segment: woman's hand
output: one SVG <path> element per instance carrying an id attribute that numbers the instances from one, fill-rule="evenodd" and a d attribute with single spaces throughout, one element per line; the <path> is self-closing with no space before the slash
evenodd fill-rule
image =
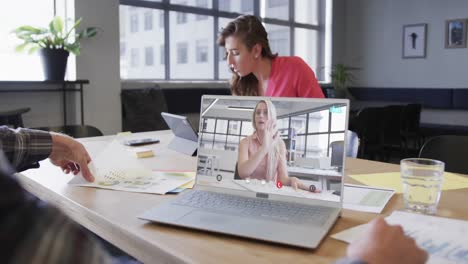
<path id="1" fill-rule="evenodd" d="M 274 148 L 274 143 L 276 139 L 278 136 L 278 130 L 276 126 L 276 123 L 272 120 L 268 120 L 266 126 L 265 132 L 262 145 L 265 147 L 268 152 L 272 149 Z"/>
<path id="2" fill-rule="evenodd" d="M 310 188 L 312 187 L 305 184 L 296 177 L 289 177 L 290 181 L 290 186 L 295 190 L 299 189 L 316 193 L 320 193 L 321 191 L 314 186 L 314 188 Z"/>

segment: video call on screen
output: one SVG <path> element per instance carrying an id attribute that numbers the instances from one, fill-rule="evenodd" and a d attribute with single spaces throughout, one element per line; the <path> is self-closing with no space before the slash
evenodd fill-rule
<path id="1" fill-rule="evenodd" d="M 262 98 L 249 99 L 227 98 L 203 98 L 200 120 L 197 174 L 197 183 L 236 189 L 306 197 L 330 200 L 339 200 L 341 187 L 344 152 L 344 144 L 348 109 L 345 103 L 338 103 L 327 100 L 315 100 L 307 99 L 295 100 L 269 98 L 276 109 L 278 134 L 286 147 L 285 157 L 288 177 L 297 177 L 306 187 L 312 185 L 322 191 L 319 195 L 309 194 L 304 190 L 296 191 L 289 186 L 283 186 L 279 183 L 258 179 L 243 178 L 238 175 L 237 164 L 239 143 L 242 139 L 251 135 L 255 132 L 252 122 L 255 107 Z"/>

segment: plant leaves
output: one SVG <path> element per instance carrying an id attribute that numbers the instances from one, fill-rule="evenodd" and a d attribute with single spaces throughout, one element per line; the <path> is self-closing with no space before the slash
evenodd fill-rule
<path id="1" fill-rule="evenodd" d="M 67 50 L 76 55 L 80 55 L 80 45 L 79 41 L 84 38 L 94 37 L 97 33 L 97 28 L 93 27 L 89 27 L 79 32 L 74 31 L 80 24 L 82 20 L 81 18 L 77 19 L 73 25 L 65 35 L 64 29 L 65 30 L 63 21 L 61 17 L 57 16 L 49 23 L 48 28 L 44 28 L 29 26 L 27 25 L 19 27 L 12 31 L 19 39 L 23 40 L 24 43 L 17 46 L 16 51 L 22 51 L 29 47 L 29 54 L 40 48 L 48 48 L 55 49 L 62 48 Z M 71 32 L 77 32 L 74 34 Z"/>
<path id="2" fill-rule="evenodd" d="M 31 43 L 24 42 L 26 43 L 21 44 L 16 46 L 15 51 L 17 52 L 21 52 Z"/>
<path id="3" fill-rule="evenodd" d="M 34 46 L 30 48 L 28 52 L 28 54 L 31 54 L 37 51 L 40 47 L 38 46 Z"/>
<path id="4" fill-rule="evenodd" d="M 97 35 L 97 28 L 95 27 L 89 27 L 84 30 L 83 31 L 83 37 L 85 38 L 89 38 L 93 37 Z"/>
<path id="5" fill-rule="evenodd" d="M 47 29 L 42 28 L 38 28 L 30 26 L 24 25 L 26 26 L 21 26 L 14 30 L 14 31 L 16 34 L 24 32 L 25 33 L 27 32 L 37 34 L 43 33 L 45 29 L 47 32 Z"/>
<path id="6" fill-rule="evenodd" d="M 52 20 L 54 21 L 52 21 L 57 34 L 60 35 L 62 35 L 63 27 L 63 21 L 61 17 L 57 16 Z"/>
<path id="7" fill-rule="evenodd" d="M 49 30 L 52 36 L 52 39 L 54 40 L 51 41 L 53 45 L 57 45 L 60 41 L 60 37 L 61 39 L 63 35 L 63 23 L 62 19 L 58 16 L 56 16 L 49 24 Z"/>
<path id="8" fill-rule="evenodd" d="M 67 39 L 73 30 L 81 23 L 82 19 L 83 18 L 78 18 L 80 19 L 77 19 L 75 23 L 69 30 L 64 38 Z"/>
<path id="9" fill-rule="evenodd" d="M 76 42 L 76 43 L 73 44 L 69 44 L 65 46 L 65 49 L 78 56 L 80 53 L 80 44 Z"/>

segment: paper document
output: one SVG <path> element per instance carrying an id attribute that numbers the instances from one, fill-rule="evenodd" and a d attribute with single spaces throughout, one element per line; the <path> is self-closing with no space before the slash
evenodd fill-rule
<path id="1" fill-rule="evenodd" d="M 402 193 L 402 184 L 400 174 L 400 172 L 391 172 L 387 173 L 360 174 L 356 175 L 348 175 L 352 178 L 366 185 L 376 187 L 387 188 L 394 189 L 398 193 Z M 444 181 L 442 186 L 442 190 L 447 190 L 468 188 L 468 178 L 458 174 L 448 172 L 444 172 Z"/>
<path id="2" fill-rule="evenodd" d="M 91 183 L 86 181 L 80 174 L 74 177 L 69 183 L 70 185 L 100 188 L 124 191 L 161 194 L 164 194 L 172 190 L 193 180 L 195 176 L 194 172 L 153 171 L 143 166 L 130 150 L 129 152 L 117 139 L 106 147 L 89 165 L 91 171 L 95 177 L 95 181 Z"/>
<path id="3" fill-rule="evenodd" d="M 402 226 L 406 234 L 414 238 L 419 246 L 427 251 L 430 257 L 427 263 L 431 264 L 440 263 L 468 263 L 468 242 L 467 238 L 468 234 L 468 221 L 458 220 L 426 215 L 416 214 L 405 212 L 397 211 L 385 219 L 390 224 L 395 225 L 397 224 Z M 367 225 L 361 225 L 336 234 L 332 235 L 333 238 L 344 241 L 349 243 L 361 237 L 366 230 Z"/>
<path id="4" fill-rule="evenodd" d="M 385 206 L 393 195 L 395 190 L 388 189 L 357 185 L 345 184 L 344 189 L 344 197 L 343 208 L 353 210 L 376 213 L 381 213 Z"/>

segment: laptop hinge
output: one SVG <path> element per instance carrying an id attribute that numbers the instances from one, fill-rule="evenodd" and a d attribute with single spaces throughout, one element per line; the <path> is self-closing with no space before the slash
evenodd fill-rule
<path id="1" fill-rule="evenodd" d="M 270 196 L 266 193 L 256 193 L 256 197 L 259 198 L 263 198 L 268 199 L 269 197 Z"/>

